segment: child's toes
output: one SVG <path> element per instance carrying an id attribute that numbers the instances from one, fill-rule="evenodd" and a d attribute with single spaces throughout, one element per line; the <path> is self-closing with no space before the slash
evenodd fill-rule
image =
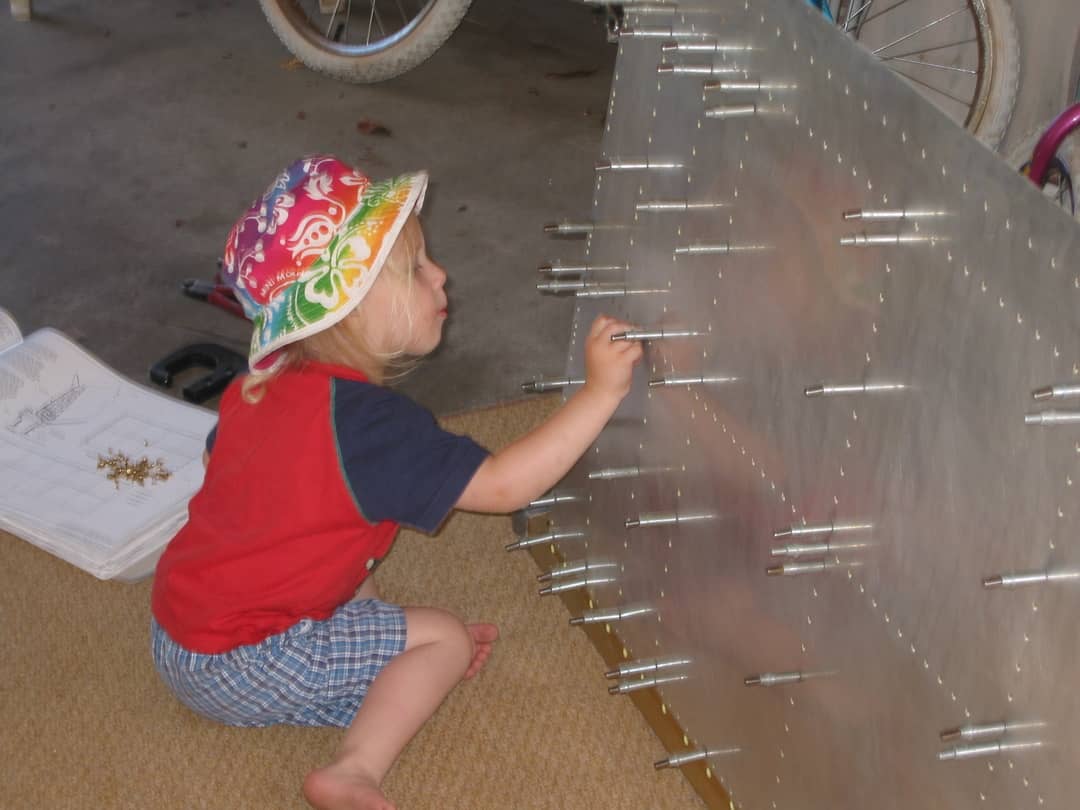
<path id="1" fill-rule="evenodd" d="M 497 626 L 489 623 L 473 623 L 466 626 L 475 644 L 489 644 L 498 639 L 499 633 Z"/>

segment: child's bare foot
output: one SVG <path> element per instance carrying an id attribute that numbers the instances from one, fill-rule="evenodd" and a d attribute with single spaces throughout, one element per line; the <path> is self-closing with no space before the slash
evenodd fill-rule
<path id="1" fill-rule="evenodd" d="M 365 774 L 347 768 L 338 763 L 314 770 L 309 773 L 303 784 L 303 793 L 310 804 L 320 810 L 395 810 L 395 806 L 385 798 L 377 783 Z"/>
<path id="2" fill-rule="evenodd" d="M 493 645 L 499 634 L 497 626 L 489 623 L 474 623 L 464 625 L 472 638 L 474 646 L 474 654 L 469 666 L 462 679 L 470 679 L 480 671 L 492 651 Z"/>

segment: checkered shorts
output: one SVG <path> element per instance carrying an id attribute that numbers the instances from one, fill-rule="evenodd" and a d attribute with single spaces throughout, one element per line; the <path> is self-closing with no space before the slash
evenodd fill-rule
<path id="1" fill-rule="evenodd" d="M 375 676 L 406 646 L 406 622 L 402 608 L 372 599 L 349 601 L 323 622 L 305 618 L 281 634 L 219 654 L 192 653 L 179 645 L 152 619 L 152 653 L 158 672 L 180 701 L 196 712 L 226 724 L 244 726 L 283 724 L 318 726 L 349 726 Z"/>

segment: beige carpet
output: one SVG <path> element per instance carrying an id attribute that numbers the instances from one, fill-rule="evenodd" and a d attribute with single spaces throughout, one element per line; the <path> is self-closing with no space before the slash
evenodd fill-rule
<path id="1" fill-rule="evenodd" d="M 15 810 L 78 808 L 197 808 L 239 810 L 305 807 L 298 788 L 306 771 L 332 756 L 342 732 L 334 729 L 237 729 L 212 724 L 180 706 L 155 676 L 148 650 L 149 581 L 133 585 L 101 582 L 13 537 L 0 533 L 0 626 L 4 641 L 0 663 L 0 807 Z M 665 751 L 628 699 L 607 695 L 603 660 L 579 630 L 567 626 L 567 611 L 558 600 L 536 596 L 536 567 L 527 555 L 502 550 L 511 535 L 509 518 L 457 514 L 436 538 L 404 531 L 378 575 L 384 598 L 404 603 L 439 605 L 468 618 L 494 621 L 503 632 L 493 657 L 480 677 L 460 686 L 410 745 L 385 782 L 385 792 L 403 810 L 605 808 L 640 810 L 704 807 L 678 772 L 652 770 Z M 448 418 L 445 424 L 495 449 L 537 422 L 554 406 L 550 397 Z"/>

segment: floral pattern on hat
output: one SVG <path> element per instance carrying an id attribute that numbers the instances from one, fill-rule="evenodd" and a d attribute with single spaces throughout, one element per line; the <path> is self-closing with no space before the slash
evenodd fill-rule
<path id="1" fill-rule="evenodd" d="M 426 173 L 407 174 L 377 183 L 332 156 L 313 156 L 298 160 L 282 172 L 232 229 L 226 242 L 222 277 L 231 285 L 254 326 L 250 355 L 252 367 L 263 367 L 278 349 L 340 322 L 362 299 L 374 282 L 409 215 L 421 207 L 427 183 Z"/>

